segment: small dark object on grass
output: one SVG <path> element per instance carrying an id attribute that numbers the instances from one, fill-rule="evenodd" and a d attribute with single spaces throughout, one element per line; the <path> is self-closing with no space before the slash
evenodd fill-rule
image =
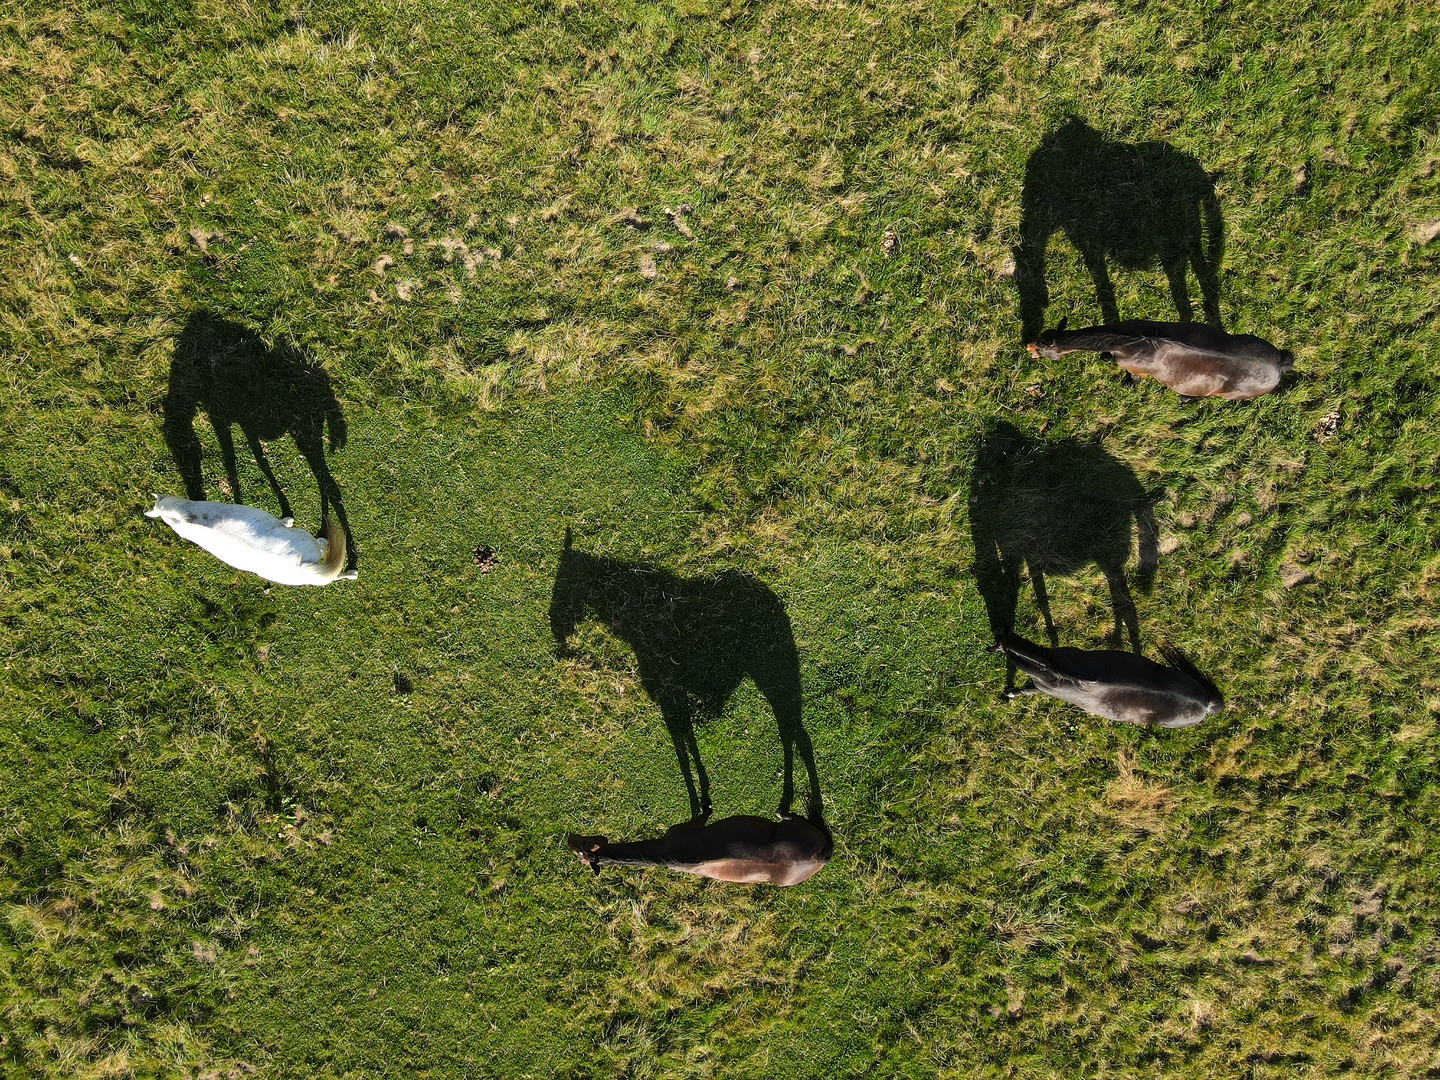
<path id="1" fill-rule="evenodd" d="M 1033 680 L 1033 686 L 1005 693 L 1006 698 L 1042 692 L 1077 705 L 1087 712 L 1107 719 L 1172 728 L 1192 725 L 1224 707 L 1224 700 L 1214 683 L 1198 671 L 1179 649 L 1162 646 L 1161 651 L 1169 666 L 1163 666 L 1141 656 L 1118 651 L 1044 647 L 1003 629 L 989 651 L 1002 653 Z"/>
<path id="2" fill-rule="evenodd" d="M 500 556 L 495 550 L 485 545 L 478 545 L 472 549 L 473 561 L 483 575 L 498 566 Z"/>
<path id="3" fill-rule="evenodd" d="M 1207 395 L 1240 400 L 1272 392 L 1293 363 L 1293 355 L 1253 335 L 1233 335 L 1203 324 L 1133 320 L 1067 331 L 1064 320 L 1054 329 L 1045 331 L 1025 347 L 1032 355 L 1054 360 L 1072 351 L 1098 351 L 1113 358 L 1131 376 L 1152 376 L 1190 401 Z"/>
<path id="4" fill-rule="evenodd" d="M 412 693 L 414 689 L 413 684 L 409 678 L 398 671 L 393 673 L 393 682 L 395 693 L 402 695 L 408 695 Z"/>
<path id="5" fill-rule="evenodd" d="M 569 847 L 598 874 L 601 866 L 662 866 L 673 871 L 729 882 L 788 886 L 806 880 L 824 866 L 833 852 L 833 840 L 824 825 L 793 814 L 782 815 L 779 821 L 757 816 L 736 815 L 706 825 L 711 812 L 708 806 L 700 816 L 670 827 L 659 839 L 614 843 L 601 836 L 569 836 Z"/>

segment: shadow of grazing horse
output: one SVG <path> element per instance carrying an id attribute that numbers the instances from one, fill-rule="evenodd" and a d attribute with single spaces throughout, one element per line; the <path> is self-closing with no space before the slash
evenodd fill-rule
<path id="1" fill-rule="evenodd" d="M 1194 270 L 1200 287 L 1205 323 L 1223 328 L 1219 305 L 1219 269 L 1223 255 L 1223 220 L 1213 182 L 1198 160 L 1163 142 L 1123 143 L 1110 141 L 1076 117 L 1045 137 L 1026 162 L 1019 244 L 1014 253 L 1020 313 L 1025 341 L 1033 341 L 1043 328 L 1044 310 L 1050 301 L 1045 278 L 1046 249 L 1051 235 L 1061 229 L 1078 250 L 1093 281 L 1106 324 L 1120 321 L 1106 259 L 1129 269 L 1144 269 L 1159 264 L 1165 273 L 1181 322 L 1193 319 L 1186 274 L 1187 265 Z"/>
<path id="2" fill-rule="evenodd" d="M 193 425 L 198 411 L 206 411 L 219 443 L 234 502 L 243 503 L 232 426 L 240 427 L 256 463 L 277 498 L 283 520 L 294 519 L 291 506 L 272 469 L 264 443 L 289 433 L 319 485 L 321 520 L 331 505 L 348 538 L 353 568 L 353 543 L 340 489 L 327 465 L 324 436 L 328 425 L 330 451 L 338 450 L 346 443 L 347 425 L 326 371 L 307 352 L 282 338 L 269 347 L 257 332 L 204 310 L 192 313 L 176 343 L 164 407 L 164 434 L 190 500 L 205 501 L 201 446 Z"/>
<path id="3" fill-rule="evenodd" d="M 985 435 L 972 469 L 969 508 L 972 537 L 975 547 L 974 573 L 994 632 L 1013 632 L 1022 571 L 1027 570 L 1052 645 L 1058 645 L 1058 635 L 1051 614 L 1045 574 L 1071 574 L 1093 563 L 1100 568 L 1108 584 L 1115 617 L 1113 644 L 1119 649 L 1127 636 L 1132 650 L 1140 652 L 1138 616 L 1124 573 L 1137 532 L 1139 550 L 1137 581 L 1143 591 L 1149 590 L 1158 562 L 1158 533 L 1148 494 L 1130 468 L 1097 445 L 1069 438 L 1046 441 L 1029 436 L 1007 423 L 997 423 Z M 1007 677 L 1007 687 L 1013 683 L 1013 666 Z"/>
<path id="4" fill-rule="evenodd" d="M 733 570 L 702 578 L 683 578 L 651 566 L 575 551 L 568 528 L 548 615 L 560 655 L 568 654 L 567 642 L 582 619 L 595 617 L 635 651 L 642 688 L 660 708 L 685 780 L 693 819 L 703 817 L 710 805 L 708 777 L 694 735 L 694 721 L 717 717 L 745 677 L 753 680 L 775 714 L 785 759 L 780 814 L 788 814 L 794 798 L 794 756 L 799 756 L 808 774 L 807 816 L 821 817 L 821 793 L 811 742 L 801 720 L 801 690 L 798 657 L 790 621 L 780 598 L 752 576 Z"/>

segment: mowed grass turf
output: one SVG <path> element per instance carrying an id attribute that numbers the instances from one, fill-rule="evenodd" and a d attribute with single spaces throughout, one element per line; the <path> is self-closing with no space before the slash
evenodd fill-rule
<path id="1" fill-rule="evenodd" d="M 5 386 L 0 402 L 0 1063 L 13 1076 L 1410 1076 L 1437 1073 L 1436 654 L 1436 348 L 1440 343 L 1440 31 L 1423 5 L 919 5 L 352 4 L 289 8 L 131 3 L 21 7 L 0 18 L 0 326 Z M 579 549 L 698 578 L 737 568 L 784 600 L 799 650 L 803 703 L 837 856 L 793 890 L 724 886 L 651 871 L 587 872 L 563 845 L 568 831 L 653 836 L 688 811 L 670 740 L 627 647 L 591 620 L 558 656 L 545 614 L 567 525 Z M 349 430 L 329 458 L 354 530 L 360 578 L 321 589 L 265 588 L 141 516 L 150 492 L 182 491 L 162 429 L 176 339 L 197 311 L 229 320 L 324 366 Z M 1101 723 L 1049 698 L 1002 703 L 973 525 L 1013 504 L 1012 532 L 1075 563 L 1044 577 L 1062 643 L 1101 648 L 1116 622 L 1108 582 L 1091 557 L 1122 533 L 1143 647 L 1174 641 L 1220 684 L 1232 706 L 1195 728 L 1155 733 Z M 1098 323 L 1108 302 L 1078 244 L 1114 236 L 1107 272 L 1122 317 L 1176 318 L 1161 248 L 1195 239 L 1215 280 L 1184 270 L 1193 310 L 1296 351 L 1296 373 L 1275 396 L 1190 405 L 1089 355 L 1042 363 L 1023 353 L 1020 316 Z M 763 697 L 748 682 L 698 734 L 719 814 L 773 812 L 781 789 L 781 745 Z M 268 449 L 302 527 L 318 528 L 318 488 L 291 438 Z M 1154 583 L 1142 589 L 1125 516 L 1148 507 L 1156 522 Z M 203 414 L 196 422 L 210 497 L 225 497 L 219 445 Z M 249 502 L 279 510 L 240 438 L 241 489 Z M 1038 211 L 1080 219 L 1034 260 Z M 1031 583 L 1019 574 L 1017 628 L 1044 636 Z M 1185 218 L 1172 195 L 1212 193 L 1219 220 Z"/>

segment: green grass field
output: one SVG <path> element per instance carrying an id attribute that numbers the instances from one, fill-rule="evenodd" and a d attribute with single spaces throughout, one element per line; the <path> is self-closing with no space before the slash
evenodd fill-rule
<path id="1" fill-rule="evenodd" d="M 283 7 L 206 0 L 20 1 L 0 22 L 0 1072 L 9 1077 L 1440 1077 L 1440 867 L 1436 359 L 1440 346 L 1440 20 L 1427 3 L 875 4 L 363 1 Z M 686 793 L 667 733 L 627 646 L 591 619 L 559 655 L 546 616 L 567 526 L 579 549 L 699 578 L 741 569 L 783 599 L 799 650 L 803 708 L 837 854 L 819 876 L 786 891 L 616 869 L 593 877 L 563 844 L 569 831 L 648 837 L 687 815 Z M 326 374 L 349 437 L 325 458 L 344 495 L 360 578 L 321 589 L 265 587 L 141 516 L 151 493 L 185 491 L 168 439 L 182 334 L 207 317 Z M 1007 599 L 977 580 L 977 524 L 995 514 L 1078 557 L 1044 579 L 1063 644 L 1102 648 L 1116 621 L 1098 545 L 1122 547 L 1144 650 L 1176 643 L 1225 690 L 1231 708 L 1190 729 L 1154 732 L 1104 723 L 1048 697 L 1002 702 L 988 607 L 1014 601 L 1020 632 L 1044 636 L 1031 584 Z M 1177 317 L 1174 257 L 1193 311 L 1296 352 L 1295 376 L 1268 398 L 1187 405 L 1151 380 L 1130 389 L 1094 354 L 1032 360 L 1021 323 Z M 697 733 L 718 813 L 774 813 L 783 777 L 775 717 L 749 682 Z M 267 449 L 301 527 L 319 528 L 317 479 L 288 434 Z M 215 430 L 195 417 L 207 496 L 232 496 Z M 1130 515 L 1148 507 L 1157 526 L 1154 585 L 1140 587 Z M 252 453 L 236 436 L 241 494 L 279 512 Z M 1084 245 L 1109 243 L 1107 292 Z"/>

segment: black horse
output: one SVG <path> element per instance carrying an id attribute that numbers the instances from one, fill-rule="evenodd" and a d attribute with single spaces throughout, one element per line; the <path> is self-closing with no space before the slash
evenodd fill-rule
<path id="1" fill-rule="evenodd" d="M 1223 221 L 1213 182 L 1198 160 L 1163 142 L 1123 143 L 1110 141 L 1077 118 L 1073 118 L 1044 138 L 1026 162 L 1019 244 L 1014 253 L 1024 341 L 1033 341 L 1041 331 L 1049 297 L 1045 277 L 1045 256 L 1049 238 L 1061 229 L 1079 251 L 1092 278 L 1106 324 L 1120 321 L 1106 259 L 1133 270 L 1159 265 L 1164 269 L 1181 322 L 1193 319 L 1186 274 L 1188 263 L 1199 281 L 1205 322 L 1222 328 L 1219 300 L 1219 269 L 1223 253 Z"/>
<path id="2" fill-rule="evenodd" d="M 164 433 L 190 499 L 205 500 L 201 445 L 193 426 L 198 411 L 206 411 L 219 443 L 234 502 L 243 502 L 231 425 L 239 426 L 260 469 L 277 498 L 283 519 L 293 519 L 292 508 L 272 469 L 264 443 L 289 433 L 319 485 L 321 521 L 332 504 L 353 554 L 353 542 L 339 487 L 327 465 L 324 438 L 327 425 L 331 452 L 344 446 L 348 428 L 325 369 L 302 349 L 282 338 L 271 347 L 253 330 L 204 310 L 190 315 L 175 347 L 164 411 Z"/>
<path id="3" fill-rule="evenodd" d="M 700 818 L 710 807 L 708 779 L 694 733 L 693 722 L 718 716 L 743 679 L 750 677 L 775 713 L 784 756 L 783 790 L 778 810 L 787 815 L 794 798 L 794 755 L 798 753 L 809 776 L 808 817 L 820 818 L 821 795 L 811 742 L 801 720 L 801 690 L 798 657 L 790 621 L 781 600 L 755 577 L 733 570 L 702 578 L 683 578 L 651 566 L 583 553 L 573 548 L 571 531 L 567 529 L 549 611 L 550 624 L 561 655 L 581 619 L 596 617 L 636 652 L 642 687 L 662 711 L 687 787 L 693 817 Z"/>
<path id="4" fill-rule="evenodd" d="M 1045 573 L 1071 574 L 1092 563 L 1101 568 L 1109 587 L 1115 617 L 1114 646 L 1121 647 L 1127 634 L 1132 650 L 1140 652 L 1138 618 L 1125 573 L 1137 531 L 1139 543 L 1137 583 L 1148 591 L 1158 562 L 1158 534 L 1149 496 L 1131 469 L 1098 445 L 1067 438 L 1046 441 L 1025 435 L 1011 424 L 998 423 L 988 431 L 978 451 L 971 476 L 970 521 L 975 553 L 974 573 L 994 632 L 1013 632 L 1022 569 L 1027 569 L 1051 644 L 1058 645 L 1058 635 L 1051 616 Z"/>

